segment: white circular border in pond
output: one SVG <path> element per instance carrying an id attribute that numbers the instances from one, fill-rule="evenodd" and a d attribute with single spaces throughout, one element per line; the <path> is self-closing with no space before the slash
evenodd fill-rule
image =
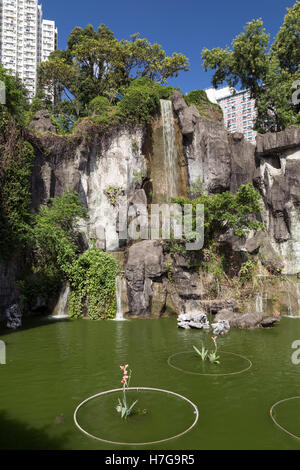
<path id="1" fill-rule="evenodd" d="M 175 439 L 181 437 L 186 434 L 193 429 L 196 425 L 198 421 L 199 417 L 199 412 L 197 407 L 192 401 L 185 397 L 177 393 L 170 391 L 157 388 L 145 387 L 131 387 L 126 390 L 131 391 L 152 391 L 164 393 L 174 396 L 183 400 L 187 402 L 194 409 L 195 417 L 194 421 L 190 427 L 182 432 L 174 436 L 164 439 L 152 442 L 136 443 L 117 442 L 103 439 L 93 435 L 89 433 L 84 429 L 80 426 L 77 420 L 77 414 L 79 410 L 83 405 L 92 400 L 99 397 L 113 393 L 119 392 L 123 392 L 123 388 L 105 391 L 94 395 L 88 398 L 79 404 L 76 409 L 73 416 L 76 427 L 82 432 L 88 436 L 99 441 L 106 443 L 115 445 L 132 446 L 141 446 L 152 445 L 161 443 Z"/>
<path id="2" fill-rule="evenodd" d="M 178 370 L 187 374 L 201 376 L 213 376 L 211 377 L 226 376 L 235 375 L 243 373 L 251 369 L 252 365 L 253 365 L 251 360 L 244 356 L 234 353 L 230 352 L 220 351 L 220 353 L 225 354 L 232 355 L 241 358 L 245 360 L 249 363 L 249 366 L 246 368 L 236 372 L 226 373 L 215 373 L 215 374 L 195 372 L 185 370 L 175 366 L 171 363 L 172 358 L 179 355 L 188 354 L 193 354 L 193 352 L 189 351 L 185 351 L 183 352 L 175 353 L 168 358 L 168 365 L 174 369 Z"/>
<path id="3" fill-rule="evenodd" d="M 273 415 L 273 410 L 279 405 L 284 402 L 290 401 L 296 399 L 300 399 L 300 396 L 296 396 L 294 397 L 288 398 L 281 400 L 277 402 L 272 406 L 270 410 L 270 414 L 271 418 L 276 426 L 278 427 L 283 431 L 292 437 L 298 440 L 300 440 L 300 436 L 297 436 L 286 429 L 277 422 Z"/>

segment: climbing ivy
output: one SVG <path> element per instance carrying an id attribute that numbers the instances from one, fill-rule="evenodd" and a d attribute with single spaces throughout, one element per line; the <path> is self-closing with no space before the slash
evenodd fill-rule
<path id="1" fill-rule="evenodd" d="M 71 297 L 70 316 L 78 318 L 82 317 L 85 306 L 87 305 L 87 313 L 89 318 L 95 320 L 113 318 L 117 310 L 115 281 L 117 274 L 117 263 L 114 257 L 110 254 L 99 249 L 94 246 L 83 253 L 72 265 L 71 286 Z"/>
<path id="2" fill-rule="evenodd" d="M 31 194 L 31 176 L 33 165 L 34 155 L 34 151 L 31 145 L 23 138 L 21 126 L 18 123 L 8 112 L 3 111 L 0 115 L 0 258 L 4 258 L 11 255 L 13 250 L 16 255 L 16 250 L 20 252 L 27 246 L 30 238 L 30 228 L 31 216 L 30 212 Z"/>

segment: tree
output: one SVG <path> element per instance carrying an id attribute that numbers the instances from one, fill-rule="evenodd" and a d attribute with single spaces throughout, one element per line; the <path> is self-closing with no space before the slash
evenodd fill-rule
<path id="1" fill-rule="evenodd" d="M 41 64 L 39 72 L 40 84 L 45 89 L 50 89 L 56 98 L 58 111 L 61 112 L 63 101 L 69 101 L 74 106 L 74 113 L 77 118 L 88 114 L 89 103 L 98 96 L 103 96 L 109 99 L 111 104 L 115 104 L 120 97 L 121 89 L 128 87 L 133 80 L 143 77 L 147 77 L 159 83 L 165 84 L 169 77 L 177 76 L 181 70 L 187 71 L 189 64 L 187 58 L 183 55 L 178 53 L 168 56 L 159 44 L 152 44 L 146 39 L 139 38 L 138 34 L 133 35 L 130 41 L 116 39 L 111 31 L 104 25 L 100 25 L 96 32 L 90 24 L 84 29 L 77 27 L 71 32 L 66 50 L 52 53 L 48 62 Z"/>
<path id="2" fill-rule="evenodd" d="M 73 191 L 49 200 L 49 204 L 40 206 L 38 214 L 34 216 L 33 236 L 35 247 L 35 257 L 37 265 L 37 269 L 43 272 L 53 273 L 68 277 L 70 274 L 73 261 L 77 258 L 78 252 L 77 242 L 78 238 L 78 231 L 76 225 L 78 220 L 87 218 L 87 214 L 86 210 L 82 205 L 77 195 Z"/>
<path id="3" fill-rule="evenodd" d="M 299 123 L 299 107 L 291 102 L 293 83 L 300 78 L 299 72 L 300 52 L 300 4 L 298 0 L 293 7 L 289 9 L 282 26 L 271 48 L 269 49 L 270 36 L 266 33 L 261 19 L 251 21 L 246 25 L 245 30 L 232 41 L 232 50 L 228 46 L 224 49 L 218 48 L 210 50 L 204 48 L 202 55 L 205 70 L 211 69 L 215 71 L 212 81 L 213 86 L 217 88 L 225 81 L 232 88 L 239 86 L 250 89 L 252 97 L 256 99 L 258 112 L 258 116 L 255 128 L 260 132 L 279 131 L 292 124 Z"/>
<path id="4" fill-rule="evenodd" d="M 180 204 L 184 209 L 184 205 L 191 204 L 193 208 L 193 228 L 196 228 L 196 209 L 197 205 L 204 205 L 204 232 L 205 248 L 209 248 L 211 244 L 215 243 L 218 238 L 229 230 L 233 231 L 234 235 L 242 237 L 246 234 L 247 230 L 253 230 L 264 229 L 263 224 L 257 220 L 261 217 L 261 208 L 260 204 L 261 198 L 260 194 L 255 190 L 252 184 L 247 184 L 240 187 L 236 194 L 233 194 L 228 191 L 218 194 L 207 194 L 203 193 L 198 197 L 192 200 L 185 198 L 178 198 L 173 200 L 174 202 Z"/>
<path id="5" fill-rule="evenodd" d="M 5 87 L 6 101 L 5 105 L 0 105 L 0 114 L 8 112 L 17 118 L 22 121 L 24 117 L 24 113 L 29 107 L 27 96 L 27 92 L 24 86 L 19 78 L 9 75 L 7 71 L 0 65 L 0 81 L 3 82 Z"/>

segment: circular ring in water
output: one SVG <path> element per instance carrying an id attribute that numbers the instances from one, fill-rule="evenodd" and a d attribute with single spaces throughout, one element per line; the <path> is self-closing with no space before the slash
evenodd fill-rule
<path id="1" fill-rule="evenodd" d="M 205 373 L 189 371 L 185 369 L 183 369 L 172 364 L 172 359 L 177 356 L 187 354 L 193 354 L 193 352 L 187 351 L 183 352 L 175 353 L 168 358 L 168 365 L 174 369 L 178 370 L 187 374 L 201 376 L 227 376 L 240 374 L 245 372 L 249 370 L 252 366 L 252 361 L 248 358 L 239 354 L 238 354 L 231 352 L 220 351 L 220 353 L 229 355 L 237 357 L 242 359 L 248 362 L 248 366 L 245 368 L 236 372 L 224 373 Z"/>
<path id="2" fill-rule="evenodd" d="M 83 407 L 86 403 L 96 398 L 106 395 L 118 392 L 123 392 L 123 388 L 119 389 L 114 389 L 102 392 L 94 395 L 81 402 L 77 407 L 75 411 L 73 416 L 76 427 L 82 432 L 88 436 L 99 441 L 106 443 L 115 445 L 132 446 L 141 446 L 152 445 L 161 443 L 175 439 L 181 437 L 186 434 L 193 429 L 196 425 L 198 421 L 199 417 L 199 412 L 197 406 L 191 401 L 187 398 L 177 393 L 170 391 L 157 388 L 145 387 L 131 387 L 126 390 L 129 391 L 150 391 L 159 392 L 171 395 L 176 397 L 188 403 L 194 410 L 195 418 L 192 424 L 188 428 L 181 432 L 171 437 L 151 442 L 138 442 L 136 443 L 118 442 L 104 439 L 94 435 L 85 430 L 78 422 L 77 416 L 79 409 Z"/>
<path id="3" fill-rule="evenodd" d="M 300 401 L 300 396 L 296 396 L 294 397 L 288 398 L 281 400 L 277 402 L 272 406 L 270 410 L 270 414 L 271 418 L 276 426 L 289 435 L 294 438 L 298 440 L 300 440 L 300 436 L 296 436 L 296 435 L 289 431 L 278 423 L 273 414 L 274 409 L 279 405 L 282 403 L 297 399 L 299 399 Z"/>

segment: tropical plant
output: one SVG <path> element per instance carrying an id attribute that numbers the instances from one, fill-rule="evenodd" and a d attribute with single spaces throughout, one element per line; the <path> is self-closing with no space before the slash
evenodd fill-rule
<path id="1" fill-rule="evenodd" d="M 128 365 L 123 365 L 125 366 L 120 366 L 120 368 L 123 372 L 123 377 L 121 382 L 123 386 L 123 394 L 122 399 L 118 398 L 118 404 L 116 407 L 117 412 L 121 415 L 121 419 L 125 419 L 126 420 L 132 413 L 134 408 L 138 402 L 138 400 L 134 401 L 131 405 L 128 404 L 127 399 L 127 391 L 130 385 L 131 375 L 132 377 L 132 373 L 131 369 L 128 373 Z"/>
<path id="2" fill-rule="evenodd" d="M 146 38 L 140 38 L 138 34 L 133 35 L 130 41 L 116 39 L 113 33 L 109 28 L 102 24 L 97 31 L 90 25 L 83 29 L 79 27 L 74 28 L 68 40 L 67 50 L 58 50 L 52 53 L 48 61 L 41 64 L 39 71 L 40 86 L 51 92 L 55 98 L 54 107 L 60 110 L 63 101 L 67 100 L 73 106 L 73 114 L 77 117 L 87 115 L 90 103 L 98 97 L 103 101 L 104 96 L 112 104 L 116 104 L 124 93 L 124 89 L 128 87 L 132 81 L 141 78 L 147 78 L 163 85 L 169 77 L 176 77 L 181 70 L 185 71 L 189 70 L 189 62 L 185 56 L 178 53 L 168 56 L 159 44 L 151 44 Z M 92 108 L 100 104 L 93 102 Z M 130 96 L 131 101 L 135 98 Z"/>
<path id="3" fill-rule="evenodd" d="M 217 337 L 215 336 L 216 337 L 212 337 L 212 339 L 214 343 L 215 347 L 215 351 L 210 352 L 208 355 L 209 362 L 213 364 L 220 364 L 220 360 L 219 362 L 220 357 L 217 354 L 218 348 L 217 341 Z"/>
<path id="4" fill-rule="evenodd" d="M 253 230 L 264 229 L 264 225 L 257 220 L 261 214 L 261 208 L 260 204 L 261 198 L 260 194 L 255 190 L 252 184 L 247 184 L 240 187 L 237 193 L 233 194 L 228 191 L 218 194 L 203 194 L 199 197 L 192 200 L 185 198 L 174 198 L 173 202 L 180 204 L 184 210 L 185 205 L 192 204 L 193 224 L 193 231 L 199 224 L 203 224 L 203 219 L 197 219 L 197 208 L 200 204 L 204 206 L 204 232 L 205 248 L 209 248 L 218 238 L 222 234 L 229 230 L 233 231 L 234 235 L 241 237 L 245 235 L 246 231 L 250 229 Z"/>
<path id="5" fill-rule="evenodd" d="M 214 351 L 210 351 L 206 349 L 202 341 L 202 347 L 200 351 L 196 346 L 193 346 L 193 348 L 197 354 L 201 359 L 204 363 L 207 359 L 211 364 L 220 364 L 219 358 L 220 360 L 220 358 L 217 354 L 218 348 L 217 341 L 217 337 L 213 337 L 210 339 L 212 339 L 214 343 L 215 349 Z"/>
<path id="6" fill-rule="evenodd" d="M 201 357 L 202 361 L 205 361 L 207 358 L 209 352 L 204 346 L 203 341 L 202 343 L 202 347 L 200 351 L 196 346 L 193 346 L 193 347 L 197 354 Z"/>

